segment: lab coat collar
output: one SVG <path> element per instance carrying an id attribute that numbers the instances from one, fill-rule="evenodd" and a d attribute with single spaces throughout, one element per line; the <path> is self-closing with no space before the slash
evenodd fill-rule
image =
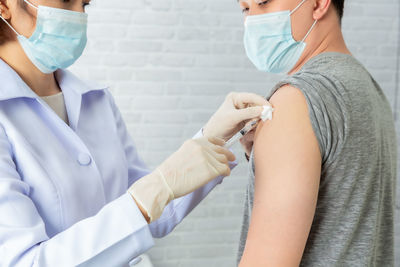
<path id="1" fill-rule="evenodd" d="M 76 77 L 71 71 L 60 69 L 55 72 L 56 79 L 64 95 L 65 106 L 67 111 L 70 127 L 74 130 L 78 129 L 78 124 L 81 110 L 82 96 L 87 93 L 93 91 L 103 90 L 107 88 L 100 86 L 92 82 L 85 82 Z"/>
<path id="2" fill-rule="evenodd" d="M 21 78 L 7 63 L 0 59 L 0 101 L 5 100 L 16 98 L 25 97 L 37 99 L 39 97 Z M 85 82 L 79 79 L 73 74 L 69 70 L 60 69 L 55 72 L 56 79 L 62 91 L 65 93 L 69 90 L 72 90 L 74 95 L 81 96 L 86 93 L 90 91 L 97 90 L 103 90 L 107 88 L 107 87 L 96 84 L 92 82 Z"/>
<path id="3" fill-rule="evenodd" d="M 97 90 L 105 90 L 107 87 L 97 85 L 92 82 L 85 82 L 76 77 L 74 74 L 67 70 L 60 69 L 55 72 L 56 79 L 64 95 L 65 105 L 67 112 L 70 126 L 73 130 L 77 130 L 81 110 L 82 96 L 86 93 Z M 6 100 L 18 98 L 29 98 L 34 99 L 43 105 L 46 105 L 44 101 L 24 82 L 21 78 L 7 63 L 0 59 L 0 102 Z"/>

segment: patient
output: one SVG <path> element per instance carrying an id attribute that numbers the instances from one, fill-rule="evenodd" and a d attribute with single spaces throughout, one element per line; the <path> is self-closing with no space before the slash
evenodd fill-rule
<path id="1" fill-rule="evenodd" d="M 239 267 L 344 266 L 394 266 L 394 219 L 397 153 L 396 135 L 391 107 L 381 88 L 362 65 L 349 52 L 342 37 L 341 24 L 344 0 L 273 0 L 269 1 L 241 0 L 239 4 L 245 15 L 245 48 L 250 59 L 259 70 L 276 73 L 280 72 L 289 73 L 265 96 L 274 108 L 273 119 L 259 125 L 254 135 L 241 140 L 248 153 L 251 169 L 238 256 Z M 296 40 L 304 40 L 305 45 L 291 41 L 291 35 Z M 286 10 L 293 12 L 279 12 Z"/>

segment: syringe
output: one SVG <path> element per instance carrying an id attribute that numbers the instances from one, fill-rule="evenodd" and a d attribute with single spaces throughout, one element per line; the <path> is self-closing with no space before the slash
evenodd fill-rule
<path id="1" fill-rule="evenodd" d="M 266 121 L 267 120 L 272 120 L 272 113 L 275 109 L 270 106 L 264 106 L 264 109 L 260 118 L 255 119 L 249 122 L 237 133 L 225 143 L 225 148 L 229 148 L 237 142 L 237 141 L 248 133 L 255 128 L 258 124 L 260 120 Z"/>
<path id="2" fill-rule="evenodd" d="M 241 138 L 257 126 L 260 119 L 256 119 L 247 124 L 237 133 L 225 143 L 225 147 L 228 148 L 229 148 L 233 145 Z"/>

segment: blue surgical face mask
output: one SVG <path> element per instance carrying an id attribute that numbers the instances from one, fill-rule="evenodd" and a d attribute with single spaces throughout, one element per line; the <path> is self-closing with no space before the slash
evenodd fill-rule
<path id="1" fill-rule="evenodd" d="M 259 70 L 272 73 L 287 73 L 293 68 L 300 58 L 306 46 L 305 40 L 308 36 L 316 24 L 317 19 L 313 24 L 304 38 L 300 41 L 295 41 L 292 34 L 291 21 L 291 15 L 307 0 L 303 0 L 293 11 L 283 11 L 258 15 L 247 16 L 245 23 L 244 45 L 246 50 L 247 55 L 252 62 Z"/>
<path id="2" fill-rule="evenodd" d="M 37 10 L 36 28 L 30 39 L 24 36 L 19 34 L 4 18 L 0 17 L 17 35 L 19 41 L 24 51 L 33 64 L 43 73 L 51 73 L 60 68 L 66 68 L 73 64 L 82 54 L 87 42 L 87 14 L 85 13 L 43 6 L 35 6 L 26 0 L 23 0 L 28 4 Z"/>

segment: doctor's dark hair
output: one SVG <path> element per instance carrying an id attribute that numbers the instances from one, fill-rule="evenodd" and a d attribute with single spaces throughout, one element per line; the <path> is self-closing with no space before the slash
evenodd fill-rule
<path id="1" fill-rule="evenodd" d="M 9 40 L 9 31 L 7 29 L 7 25 L 3 22 L 4 21 L 0 19 L 0 45 L 1 45 L 5 43 L 8 38 Z"/>
<path id="2" fill-rule="evenodd" d="M 344 1 L 346 0 L 333 0 L 331 1 L 335 8 L 339 17 L 340 22 L 341 21 L 343 16 L 344 10 Z"/>

